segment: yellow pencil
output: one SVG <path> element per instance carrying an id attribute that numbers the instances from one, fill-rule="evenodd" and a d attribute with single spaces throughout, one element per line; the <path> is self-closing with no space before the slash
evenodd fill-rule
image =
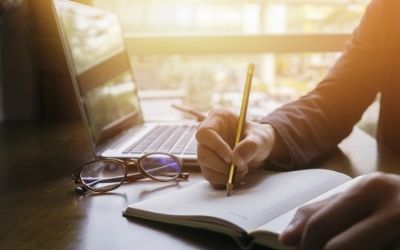
<path id="1" fill-rule="evenodd" d="M 254 72 L 254 66 L 253 64 L 249 64 L 247 71 L 247 75 L 244 89 L 239 117 L 238 125 L 236 135 L 235 142 L 234 146 L 235 146 L 240 142 L 243 130 L 245 125 L 247 110 L 248 103 L 251 86 L 253 74 Z M 231 162 L 228 180 L 226 186 L 227 192 L 227 196 L 229 196 L 233 189 L 234 185 L 236 170 L 236 166 L 232 163 Z"/>

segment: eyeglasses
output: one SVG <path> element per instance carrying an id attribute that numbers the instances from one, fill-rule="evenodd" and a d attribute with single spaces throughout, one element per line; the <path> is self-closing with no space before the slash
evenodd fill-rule
<path id="1" fill-rule="evenodd" d="M 166 182 L 176 180 L 187 180 L 190 174 L 186 173 L 182 173 L 182 169 L 181 160 L 172 155 L 164 153 L 151 153 L 143 156 L 138 159 L 123 160 L 114 158 L 100 158 L 86 163 L 72 176 L 74 183 L 79 185 L 74 190 L 79 194 L 83 194 L 89 190 L 104 193 L 116 189 L 124 183 L 130 183 L 144 178 L 148 178 L 162 182 Z M 132 173 L 128 172 L 128 168 L 131 166 L 135 166 L 138 170 L 138 172 Z"/>

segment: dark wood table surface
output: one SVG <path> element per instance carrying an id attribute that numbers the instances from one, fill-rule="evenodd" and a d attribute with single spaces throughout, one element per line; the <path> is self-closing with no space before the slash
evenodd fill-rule
<path id="1" fill-rule="evenodd" d="M 156 183 L 152 181 L 142 181 L 129 185 L 125 185 L 109 194 L 78 196 L 73 192 L 71 173 L 82 163 L 92 158 L 89 144 L 82 124 L 78 122 L 62 124 L 58 123 L 2 122 L 0 129 L 0 249 L 204 249 L 237 249 L 235 242 L 227 236 L 205 231 L 140 220 L 128 219 L 122 216 L 122 211 L 133 202 L 196 183 L 202 179 L 197 169 L 192 167 L 187 169 L 191 173 L 190 181 L 175 183 Z M 336 170 L 355 176 L 375 171 L 383 171 L 400 173 L 399 157 L 380 147 L 373 138 L 356 128 L 348 139 L 343 141 L 335 153 L 317 166 Z"/>

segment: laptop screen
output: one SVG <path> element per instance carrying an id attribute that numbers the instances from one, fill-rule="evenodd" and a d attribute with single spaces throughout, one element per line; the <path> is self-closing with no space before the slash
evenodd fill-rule
<path id="1" fill-rule="evenodd" d="M 127 53 L 125 48 L 121 29 L 118 19 L 115 14 L 95 8 L 61 0 L 55 0 L 54 4 L 57 21 L 61 33 L 62 41 L 69 65 L 82 114 L 93 144 L 96 145 L 120 133 L 124 130 L 137 124 L 143 122 L 136 86 Z"/>

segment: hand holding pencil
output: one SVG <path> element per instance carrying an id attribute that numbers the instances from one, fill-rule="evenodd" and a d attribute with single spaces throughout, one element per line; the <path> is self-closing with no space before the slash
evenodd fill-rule
<path id="1" fill-rule="evenodd" d="M 232 163 L 234 166 L 231 184 L 237 186 L 250 170 L 261 166 L 270 153 L 275 143 L 275 133 L 272 127 L 267 124 L 261 124 L 256 122 L 246 121 L 246 115 L 242 111 L 242 120 L 240 123 L 240 116 L 226 109 L 216 109 L 210 111 L 206 118 L 199 126 L 196 136 L 198 143 L 197 155 L 201 171 L 205 179 L 209 181 L 211 185 L 217 188 L 226 188 L 228 181 Z M 248 85 L 248 92 L 244 91 L 243 95 L 249 95 L 251 85 L 251 81 Z M 242 99 L 242 102 L 248 102 L 248 96 L 246 100 Z M 255 66 L 249 66 L 250 71 Z M 239 137 L 237 131 L 241 131 Z M 242 124 L 240 129 L 239 124 Z M 239 138 L 238 142 L 235 141 Z"/>

